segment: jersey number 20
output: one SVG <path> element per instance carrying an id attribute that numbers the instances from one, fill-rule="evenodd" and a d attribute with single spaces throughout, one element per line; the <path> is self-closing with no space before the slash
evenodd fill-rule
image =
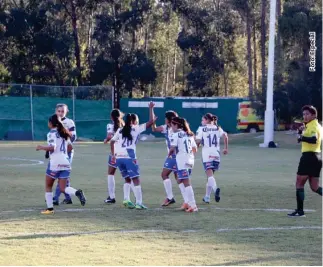
<path id="1" fill-rule="evenodd" d="M 128 147 L 132 145 L 132 140 L 126 139 L 128 138 L 123 138 L 122 147 Z"/>

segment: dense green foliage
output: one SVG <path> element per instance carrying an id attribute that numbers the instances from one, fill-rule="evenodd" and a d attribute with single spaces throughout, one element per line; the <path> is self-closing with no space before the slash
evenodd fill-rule
<path id="1" fill-rule="evenodd" d="M 269 14 L 269 0 L 158 0 L 2 0 L 0 4 L 0 82 L 7 83 L 45 84 L 50 85 L 112 85 L 119 89 L 122 96 L 136 97 L 149 96 L 246 96 L 263 100 L 266 89 L 266 72 Z M 278 10 L 275 75 L 275 108 L 279 117 L 288 119 L 292 116 L 297 116 L 302 105 L 310 103 L 318 107 L 321 114 L 322 86 L 321 74 L 322 66 L 322 23 L 321 0 L 277 0 Z M 309 72 L 310 57 L 310 47 L 309 32 L 316 32 L 316 72 Z"/>

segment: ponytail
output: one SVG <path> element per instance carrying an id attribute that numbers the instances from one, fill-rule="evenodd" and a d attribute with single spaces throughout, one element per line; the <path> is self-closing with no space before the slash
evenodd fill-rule
<path id="1" fill-rule="evenodd" d="M 212 114 L 213 113 L 207 113 L 203 116 L 204 118 L 205 119 L 216 125 L 217 125 L 218 116 L 217 118 L 217 116 Z"/>
<path id="2" fill-rule="evenodd" d="M 183 119 L 183 129 L 186 133 L 188 136 L 194 136 L 194 134 L 191 130 L 189 124 L 186 119 L 183 118 L 182 121 Z"/>
<path id="3" fill-rule="evenodd" d="M 111 118 L 114 124 L 114 132 L 115 132 L 120 128 L 124 126 L 124 122 L 122 118 L 123 116 L 122 112 L 118 109 L 113 109 L 111 112 Z"/>
<path id="4" fill-rule="evenodd" d="M 59 134 L 63 139 L 67 140 L 72 137 L 72 134 L 66 129 L 64 127 L 60 120 L 56 114 L 54 114 L 49 118 L 49 122 L 51 123 L 53 127 L 57 127 L 57 130 Z"/>
<path id="5" fill-rule="evenodd" d="M 186 119 L 180 117 L 177 117 L 173 118 L 172 122 L 173 124 L 177 124 L 179 129 L 182 129 L 186 134 L 190 136 L 194 136 L 193 132 L 190 129 L 188 122 L 187 123 Z"/>
<path id="6" fill-rule="evenodd" d="M 124 127 L 122 128 L 121 132 L 123 136 L 124 138 L 125 136 L 128 140 L 132 140 L 133 138 L 131 134 L 132 129 L 131 124 L 132 126 L 132 114 L 128 113 L 126 116 L 125 123 Z"/>

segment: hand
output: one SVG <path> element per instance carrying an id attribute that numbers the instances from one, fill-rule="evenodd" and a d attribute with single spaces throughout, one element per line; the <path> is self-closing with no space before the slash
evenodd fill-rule
<path id="1" fill-rule="evenodd" d="M 112 164 L 115 164 L 116 162 L 116 157 L 114 156 L 112 156 L 111 161 Z"/>
<path id="2" fill-rule="evenodd" d="M 228 149 L 223 149 L 223 154 L 226 155 L 228 154 Z"/>
<path id="3" fill-rule="evenodd" d="M 107 144 L 108 143 L 108 139 L 104 139 L 104 144 Z"/>
<path id="4" fill-rule="evenodd" d="M 43 146 L 39 145 L 36 147 L 36 151 L 42 150 L 42 147 Z"/>
<path id="5" fill-rule="evenodd" d="M 305 125 L 304 124 L 302 125 L 298 128 L 298 134 L 302 134 L 303 130 L 305 129 Z"/>
<path id="6" fill-rule="evenodd" d="M 155 105 L 155 103 L 151 101 L 149 104 L 149 108 L 153 108 Z"/>

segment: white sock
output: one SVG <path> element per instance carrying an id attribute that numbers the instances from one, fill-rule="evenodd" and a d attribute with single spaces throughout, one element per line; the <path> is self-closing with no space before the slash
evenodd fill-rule
<path id="1" fill-rule="evenodd" d="M 170 178 L 166 179 L 163 181 L 166 194 L 166 195 L 169 200 L 173 199 L 174 195 L 173 197 L 172 187 L 172 183 L 170 179 L 168 179 Z"/>
<path id="2" fill-rule="evenodd" d="M 141 205 L 142 203 L 142 192 L 141 185 L 138 185 L 134 187 L 134 192 L 136 200 L 136 204 L 137 204 Z"/>
<path id="3" fill-rule="evenodd" d="M 130 191 L 131 185 L 129 183 L 125 183 L 123 186 L 124 196 L 124 200 L 130 201 Z"/>
<path id="4" fill-rule="evenodd" d="M 75 196 L 75 194 L 77 190 L 75 188 L 71 187 L 66 187 L 65 189 L 65 193 L 71 196 Z"/>
<path id="5" fill-rule="evenodd" d="M 46 192 L 45 195 L 46 202 L 47 206 L 47 208 L 53 208 L 53 193 L 51 192 Z"/>
<path id="6" fill-rule="evenodd" d="M 114 199 L 115 197 L 115 180 L 114 175 L 108 175 L 107 179 L 108 185 L 108 193 L 111 199 Z"/>
<path id="7" fill-rule="evenodd" d="M 194 196 L 194 192 L 192 186 L 187 186 L 189 187 L 185 187 L 186 195 L 187 193 L 188 202 L 189 206 L 194 208 L 195 207 L 196 207 L 195 197 Z"/>
<path id="8" fill-rule="evenodd" d="M 207 182 L 206 185 L 206 195 L 205 196 L 209 198 L 210 198 L 211 193 L 212 191 L 212 187 L 208 185 L 210 184 Z"/>
<path id="9" fill-rule="evenodd" d="M 180 183 L 179 186 L 181 192 L 184 202 L 184 203 L 188 203 L 187 195 L 186 192 L 185 187 L 183 183 Z"/>
<path id="10" fill-rule="evenodd" d="M 131 189 L 132 191 L 135 196 L 135 186 L 132 180 L 131 181 L 131 185 L 130 183 Z"/>
<path id="11" fill-rule="evenodd" d="M 211 188 L 212 186 L 213 191 L 215 192 L 217 188 L 217 185 L 214 177 L 212 176 L 210 177 L 208 177 L 208 184 Z"/>

